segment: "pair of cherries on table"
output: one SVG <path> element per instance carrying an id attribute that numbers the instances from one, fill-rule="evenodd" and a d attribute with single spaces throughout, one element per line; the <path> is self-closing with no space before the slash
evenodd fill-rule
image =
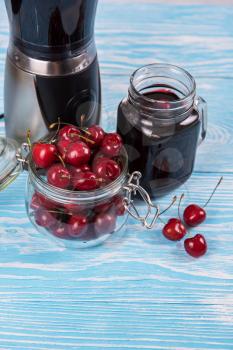
<path id="1" fill-rule="evenodd" d="M 67 125 L 61 128 L 58 124 L 58 130 L 49 142 L 39 142 L 32 145 L 32 159 L 35 166 L 44 176 L 49 184 L 60 189 L 76 191 L 87 191 L 96 190 L 109 184 L 118 178 L 122 172 L 121 157 L 120 155 L 123 145 L 121 137 L 116 133 L 105 133 L 100 126 L 94 125 L 88 128 L 78 128 L 71 125 Z M 62 239 L 85 239 L 113 232 L 117 217 L 124 215 L 125 210 L 122 196 L 117 195 L 109 202 L 96 205 L 92 210 L 75 205 L 60 206 L 59 203 L 54 203 L 39 193 L 35 191 L 31 203 L 31 208 L 34 212 L 34 216 L 36 224 L 47 229 L 55 236 Z"/>
<path id="2" fill-rule="evenodd" d="M 183 222 L 180 216 L 180 205 L 184 195 L 181 196 L 178 210 L 179 218 L 171 218 L 163 228 L 163 235 L 168 239 L 172 241 L 179 241 L 183 239 L 188 232 L 187 227 L 191 228 L 196 227 L 205 221 L 207 216 L 205 208 L 208 204 L 212 198 L 215 192 L 222 181 L 222 176 L 219 181 L 208 200 L 203 207 L 196 204 L 191 204 L 184 209 L 183 216 Z M 187 253 L 193 257 L 198 258 L 204 255 L 207 251 L 207 243 L 205 237 L 201 234 L 197 234 L 193 237 L 191 237 L 184 240 L 184 247 Z"/>

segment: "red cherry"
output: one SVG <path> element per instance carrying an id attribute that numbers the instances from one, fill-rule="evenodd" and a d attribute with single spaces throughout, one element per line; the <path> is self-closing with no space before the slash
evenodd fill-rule
<path id="1" fill-rule="evenodd" d="M 223 179 L 223 177 L 221 177 L 213 190 L 209 198 L 206 202 L 203 207 L 197 206 L 199 205 L 193 204 L 189 205 L 184 211 L 183 216 L 183 218 L 185 222 L 188 226 L 194 227 L 200 224 L 205 221 L 206 217 L 206 212 L 204 208 L 208 205 L 214 195 L 216 191 L 220 185 Z"/>
<path id="2" fill-rule="evenodd" d="M 198 258 L 204 255 L 207 251 L 207 244 L 205 239 L 203 235 L 199 234 L 198 234 L 191 238 L 187 238 L 184 242 L 184 245 L 186 252 L 190 255 L 195 258 Z"/>
<path id="3" fill-rule="evenodd" d="M 60 206 L 56 203 L 48 199 L 44 196 L 41 194 L 37 192 L 35 192 L 32 197 L 30 204 L 30 208 L 34 210 L 38 210 L 36 209 L 42 208 L 51 210 L 55 209 Z"/>
<path id="4" fill-rule="evenodd" d="M 124 203 L 124 197 L 120 196 L 116 196 L 114 199 L 114 203 L 115 211 L 117 216 L 124 216 L 124 215 L 126 211 Z"/>
<path id="5" fill-rule="evenodd" d="M 51 231 L 53 235 L 61 239 L 68 239 L 70 238 L 69 234 L 68 225 L 64 223 L 60 223 L 62 222 L 58 223 L 53 227 L 52 227 Z"/>
<path id="6" fill-rule="evenodd" d="M 80 215 L 71 216 L 68 222 L 69 228 L 69 235 L 74 238 L 81 238 L 81 237 L 87 230 L 87 223 L 88 225 L 87 217 L 83 215 L 79 214 Z"/>
<path id="7" fill-rule="evenodd" d="M 91 171 L 91 169 L 89 165 L 88 164 L 84 164 L 79 167 L 79 168 L 82 172 L 86 172 Z M 77 168 L 76 169 L 77 171 Z"/>
<path id="8" fill-rule="evenodd" d="M 72 141 L 63 139 L 59 141 L 58 140 L 57 147 L 62 158 L 65 159 L 68 147 L 71 143 L 71 142 Z"/>
<path id="9" fill-rule="evenodd" d="M 84 212 L 86 212 L 89 207 L 87 208 L 86 206 L 79 204 L 70 203 L 68 204 L 63 204 L 63 208 L 65 208 L 66 209 L 68 213 L 77 214 Z"/>
<path id="10" fill-rule="evenodd" d="M 37 225 L 47 228 L 50 228 L 55 225 L 57 221 L 56 219 L 48 210 L 44 209 L 41 208 L 41 209 L 36 210 L 34 214 L 35 221 Z"/>
<path id="11" fill-rule="evenodd" d="M 163 232 L 164 236 L 169 240 L 174 241 L 178 241 L 182 239 L 185 235 L 187 232 L 185 227 L 180 219 L 172 218 L 172 220 L 171 218 L 165 226 L 164 225 Z"/>
<path id="12" fill-rule="evenodd" d="M 117 162 L 108 158 L 99 158 L 93 165 L 93 171 L 98 177 L 103 179 L 107 181 L 113 181 L 117 178 L 118 178 L 121 172 L 120 166 L 119 166 Z"/>
<path id="13" fill-rule="evenodd" d="M 123 144 L 123 143 L 122 139 L 120 135 L 116 133 L 110 133 L 106 135 L 105 134 L 101 147 L 101 151 L 106 155 L 112 157 L 118 156 L 122 148 Z"/>
<path id="14" fill-rule="evenodd" d="M 87 138 L 94 142 L 95 143 L 88 142 L 88 140 L 87 141 L 88 144 L 90 148 L 95 148 L 101 144 L 104 138 L 105 134 L 104 130 L 99 126 L 95 125 L 94 125 L 88 128 L 88 134 Z"/>
<path id="15" fill-rule="evenodd" d="M 90 172 L 91 170 L 90 166 L 86 164 L 82 165 L 78 167 L 74 167 L 72 165 L 69 169 L 72 177 L 74 177 L 81 172 Z"/>
<path id="16" fill-rule="evenodd" d="M 88 224 L 88 227 L 86 233 L 82 236 L 82 240 L 85 241 L 89 241 L 93 240 L 97 238 L 94 225 L 95 224 L 92 223 Z"/>
<path id="17" fill-rule="evenodd" d="M 51 210 L 57 208 L 58 204 L 49 200 L 42 195 L 38 193 L 34 193 L 31 200 L 30 207 L 31 209 L 36 210 L 42 208 L 49 209 Z"/>
<path id="18" fill-rule="evenodd" d="M 61 164 L 56 164 L 49 168 L 49 169 L 47 173 L 47 179 L 48 183 L 54 186 L 59 188 L 66 189 L 69 187 L 70 183 L 71 176 L 69 170 L 66 168 Z"/>
<path id="19" fill-rule="evenodd" d="M 36 143 L 38 144 L 34 144 L 32 150 L 32 159 L 36 166 L 40 168 L 47 168 L 51 166 L 57 159 L 56 152 L 57 154 L 57 150 L 55 145 L 43 143 Z"/>
<path id="20" fill-rule="evenodd" d="M 58 136 L 59 140 L 63 140 L 75 142 L 80 140 L 80 130 L 74 126 L 68 125 L 66 126 L 64 126 L 59 132 Z"/>
<path id="21" fill-rule="evenodd" d="M 98 213 L 103 213 L 109 210 L 112 206 L 112 201 L 106 201 L 104 202 L 103 202 L 95 206 L 95 212 Z"/>
<path id="22" fill-rule="evenodd" d="M 190 204 L 185 210 L 183 214 L 183 216 L 185 223 L 189 226 L 193 227 L 197 226 L 206 220 L 206 211 L 202 208 L 199 206 L 195 204 Z"/>
<path id="23" fill-rule="evenodd" d="M 112 213 L 110 212 L 106 212 L 108 213 L 102 213 L 96 216 L 95 221 L 95 230 L 98 235 L 100 235 L 109 234 L 113 232 L 116 226 L 116 216 Z"/>
<path id="24" fill-rule="evenodd" d="M 36 210 L 42 207 L 41 206 L 39 199 L 36 194 L 33 194 L 30 204 L 30 208 L 33 210 Z"/>
<path id="25" fill-rule="evenodd" d="M 92 167 L 96 166 L 99 161 L 104 158 L 112 159 L 111 158 L 111 157 L 106 156 L 106 155 L 99 151 L 94 153 L 93 153 L 91 162 L 92 166 Z"/>
<path id="26" fill-rule="evenodd" d="M 91 172 L 81 172 L 75 176 L 72 181 L 72 182 L 74 189 L 81 191 L 87 191 L 97 189 L 99 186 L 99 182 L 95 174 Z"/>
<path id="27" fill-rule="evenodd" d="M 90 149 L 84 142 L 80 141 L 74 143 L 72 143 L 68 146 L 67 153 L 66 151 L 65 161 L 71 165 L 78 167 L 79 166 L 88 163 L 89 159 L 90 159 L 91 153 Z"/>
<path id="28" fill-rule="evenodd" d="M 36 204 L 36 203 L 41 207 L 51 210 L 55 209 L 59 207 L 59 204 L 52 201 L 40 193 L 39 192 L 35 192 L 32 199 L 32 206 Z M 33 210 L 33 207 L 32 208 Z"/>

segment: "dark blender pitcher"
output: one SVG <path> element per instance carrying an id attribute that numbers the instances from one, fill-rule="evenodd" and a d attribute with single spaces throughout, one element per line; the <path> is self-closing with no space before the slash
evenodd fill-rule
<path id="1" fill-rule="evenodd" d="M 24 141 L 27 129 L 31 130 L 32 140 L 38 139 L 47 134 L 49 126 L 60 118 L 61 122 L 77 125 L 83 124 L 85 126 L 99 122 L 100 115 L 101 93 L 99 68 L 94 36 L 94 26 L 97 4 L 98 0 L 5 0 L 10 26 L 10 39 L 6 63 L 5 76 L 5 85 L 4 108 L 6 131 L 7 136 L 20 142 Z"/>

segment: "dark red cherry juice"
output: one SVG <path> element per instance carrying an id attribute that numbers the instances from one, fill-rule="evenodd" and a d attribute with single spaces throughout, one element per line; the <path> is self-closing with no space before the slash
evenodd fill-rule
<path id="1" fill-rule="evenodd" d="M 165 103 L 170 101 L 171 102 L 178 101 L 179 99 L 177 95 L 168 89 L 164 88 L 165 89 L 161 89 L 147 92 L 143 94 L 144 96 L 153 100 L 164 102 L 166 102 Z"/>
<path id="2" fill-rule="evenodd" d="M 159 111 L 157 111 L 154 121 L 152 116 L 148 119 L 143 110 L 137 105 L 132 106 L 129 101 L 123 100 L 119 106 L 118 113 L 118 122 L 117 127 L 128 152 L 129 160 L 129 172 L 139 171 L 143 174 L 141 184 L 150 194 L 153 197 L 161 196 L 171 191 L 186 181 L 192 173 L 194 165 L 196 151 L 200 129 L 200 122 L 198 113 L 193 109 L 185 113 L 185 117 L 175 118 L 171 118 L 171 104 L 180 99 L 178 95 L 168 89 L 164 88 L 147 92 L 143 96 L 155 101 L 156 108 L 169 111 L 169 116 L 166 121 L 166 114 L 159 115 Z"/>

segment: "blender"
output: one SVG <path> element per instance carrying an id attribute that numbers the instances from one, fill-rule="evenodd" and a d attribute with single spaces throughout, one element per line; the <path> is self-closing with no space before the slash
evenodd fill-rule
<path id="1" fill-rule="evenodd" d="M 99 123 L 101 108 L 101 91 L 99 67 L 94 36 L 94 27 L 96 11 L 98 0 L 5 0 L 10 27 L 10 37 L 5 70 L 4 99 L 4 110 L 6 133 L 7 137 L 15 140 L 19 143 L 23 142 L 29 128 L 32 142 L 48 134 L 49 126 L 59 120 L 63 123 L 68 123 L 80 126 L 86 126 Z"/>

